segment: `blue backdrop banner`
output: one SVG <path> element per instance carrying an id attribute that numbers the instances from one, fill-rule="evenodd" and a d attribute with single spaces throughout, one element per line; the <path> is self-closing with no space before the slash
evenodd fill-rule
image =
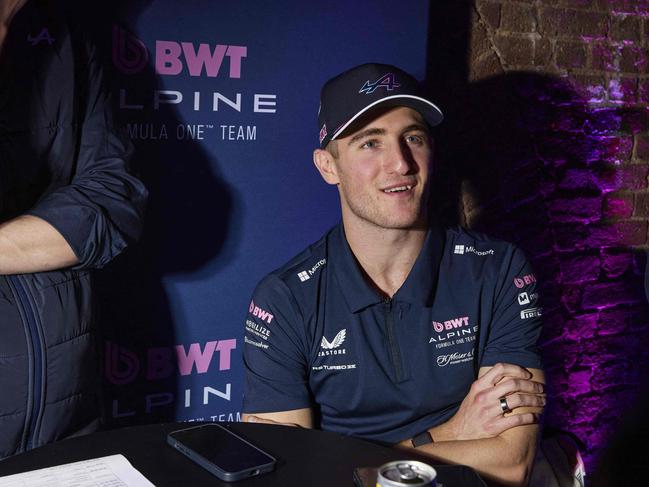
<path id="1" fill-rule="evenodd" d="M 317 239 L 340 218 L 336 190 L 322 182 L 312 163 L 312 151 L 318 144 L 317 114 L 320 87 L 328 78 L 352 66 L 366 62 L 392 63 L 422 79 L 425 72 L 428 2 L 419 0 L 388 1 L 370 0 L 314 2 L 283 0 L 275 2 L 154 0 L 147 2 L 128 2 L 128 8 L 105 17 L 99 39 L 111 63 L 109 80 L 118 117 L 136 146 L 134 165 L 151 192 L 143 241 L 98 275 L 106 414 L 114 424 L 167 420 L 239 420 L 243 387 L 242 344 L 243 326 L 253 288 L 259 279 Z"/>

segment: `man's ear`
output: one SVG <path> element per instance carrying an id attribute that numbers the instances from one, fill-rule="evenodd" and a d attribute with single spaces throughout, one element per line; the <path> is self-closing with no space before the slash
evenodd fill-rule
<path id="1" fill-rule="evenodd" d="M 322 177 L 328 184 L 335 185 L 339 184 L 339 178 L 337 173 L 337 169 L 333 155 L 325 149 L 315 149 L 313 153 L 313 161 L 315 165 Z"/>

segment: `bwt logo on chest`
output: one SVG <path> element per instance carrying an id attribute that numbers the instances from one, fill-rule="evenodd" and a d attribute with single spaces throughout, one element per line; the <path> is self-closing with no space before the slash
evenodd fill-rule
<path id="1" fill-rule="evenodd" d="M 258 306 L 251 300 L 249 307 L 249 313 L 263 321 L 270 324 L 274 317 L 274 315 Z"/>
<path id="2" fill-rule="evenodd" d="M 435 331 L 439 333 L 445 330 L 449 331 L 455 329 L 469 326 L 469 319 L 468 315 L 463 317 L 455 318 L 442 322 L 432 321 L 432 324 Z"/>

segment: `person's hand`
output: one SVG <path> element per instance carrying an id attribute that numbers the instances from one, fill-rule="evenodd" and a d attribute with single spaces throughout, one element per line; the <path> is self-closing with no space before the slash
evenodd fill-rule
<path id="1" fill-rule="evenodd" d="M 468 394 L 462 402 L 456 414 L 444 425 L 452 438 L 456 440 L 467 440 L 493 437 L 511 428 L 518 426 L 537 423 L 540 415 L 534 412 L 524 412 L 517 414 L 511 412 L 522 407 L 544 407 L 546 400 L 543 384 L 531 380 L 532 373 L 524 368 L 510 364 L 499 363 L 495 365 L 482 376 L 473 383 Z M 505 399 L 509 412 L 505 412 L 500 398 Z"/>

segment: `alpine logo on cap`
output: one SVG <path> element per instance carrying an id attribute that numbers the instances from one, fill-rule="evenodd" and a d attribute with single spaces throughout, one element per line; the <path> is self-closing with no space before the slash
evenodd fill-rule
<path id="1" fill-rule="evenodd" d="M 402 86 L 396 82 L 394 73 L 386 73 L 373 83 L 366 81 L 363 86 L 359 91 L 359 93 L 371 94 L 378 88 L 384 88 L 388 91 L 392 91 L 393 89 Z"/>

